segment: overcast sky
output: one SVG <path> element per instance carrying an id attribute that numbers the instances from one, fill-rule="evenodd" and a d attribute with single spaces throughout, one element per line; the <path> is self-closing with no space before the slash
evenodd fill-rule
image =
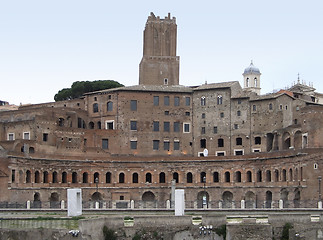
<path id="1" fill-rule="evenodd" d="M 138 85 L 139 64 L 142 57 L 143 32 L 147 18 L 152 11 L 163 19 L 170 12 L 177 20 L 178 29 L 177 54 L 180 58 L 180 84 L 186 86 L 228 81 L 238 81 L 242 84 L 242 74 L 245 68 L 249 66 L 251 59 L 261 72 L 261 80 L 262 94 L 290 86 L 296 81 L 299 72 L 301 81 L 312 82 L 318 92 L 323 92 L 323 0 L 273 0 L 269 1 L 253 0 L 202 1 L 176 0 L 150 1 L 66 0 L 45 1 L 41 0 L 0 0 L 0 100 L 8 101 L 12 104 L 40 103 L 54 101 L 53 97 L 60 89 L 70 87 L 74 81 L 113 79 L 127 86 Z"/>

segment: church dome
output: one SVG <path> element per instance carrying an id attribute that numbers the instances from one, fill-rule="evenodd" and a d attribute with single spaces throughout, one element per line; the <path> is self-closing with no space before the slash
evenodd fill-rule
<path id="1" fill-rule="evenodd" d="M 260 74 L 260 72 L 258 68 L 254 66 L 252 60 L 251 63 L 249 67 L 248 67 L 244 70 L 244 74 L 249 74 L 253 73 Z"/>

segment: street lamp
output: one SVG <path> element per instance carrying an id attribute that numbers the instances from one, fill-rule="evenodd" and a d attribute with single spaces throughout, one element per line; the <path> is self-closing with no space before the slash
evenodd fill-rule
<path id="1" fill-rule="evenodd" d="M 98 192 L 98 182 L 99 180 L 96 176 L 95 180 L 96 186 L 96 192 Z"/>

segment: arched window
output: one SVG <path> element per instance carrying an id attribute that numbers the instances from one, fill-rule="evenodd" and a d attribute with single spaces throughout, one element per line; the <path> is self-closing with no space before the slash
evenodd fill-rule
<path id="1" fill-rule="evenodd" d="M 88 183 L 88 173 L 86 172 L 84 172 L 83 175 L 82 179 L 83 177 L 83 181 L 81 182 L 86 183 Z"/>
<path id="2" fill-rule="evenodd" d="M 206 183 L 206 173 L 205 172 L 201 172 L 200 175 L 200 182 L 202 183 Z"/>
<path id="3" fill-rule="evenodd" d="M 274 171 L 275 177 L 275 182 L 278 182 L 279 180 L 279 171 L 277 169 Z"/>
<path id="4" fill-rule="evenodd" d="M 106 183 L 111 183 L 111 174 L 112 173 L 108 172 L 106 174 Z"/>
<path id="5" fill-rule="evenodd" d="M 218 105 L 222 105 L 223 101 L 223 99 L 222 95 L 219 95 L 217 98 L 217 103 Z"/>
<path id="6" fill-rule="evenodd" d="M 287 181 L 287 173 L 286 169 L 283 169 L 282 174 L 282 181 Z"/>
<path id="7" fill-rule="evenodd" d="M 139 173 L 133 173 L 132 178 L 132 182 L 134 183 L 138 183 L 138 177 L 139 179 L 138 174 Z"/>
<path id="8" fill-rule="evenodd" d="M 152 183 L 152 174 L 150 173 L 146 173 L 146 183 Z"/>
<path id="9" fill-rule="evenodd" d="M 67 174 L 68 173 L 64 172 L 62 174 L 62 183 L 67 183 Z"/>
<path id="10" fill-rule="evenodd" d="M 246 78 L 246 87 L 249 87 L 249 78 Z"/>
<path id="11" fill-rule="evenodd" d="M 173 179 L 177 182 L 175 183 L 179 183 L 179 176 L 177 172 L 174 172 L 173 175 Z"/>
<path id="12" fill-rule="evenodd" d="M 241 182 L 241 173 L 242 172 L 238 171 L 236 172 L 235 173 L 235 181 L 237 182 Z"/>
<path id="13" fill-rule="evenodd" d="M 97 172 L 95 172 L 93 176 L 93 182 L 96 183 L 96 182 L 99 183 L 100 182 L 99 173 Z"/>
<path id="14" fill-rule="evenodd" d="M 247 171 L 246 175 L 247 179 L 247 182 L 252 182 L 252 175 L 251 171 Z"/>
<path id="15" fill-rule="evenodd" d="M 262 172 L 260 169 L 257 173 L 257 182 L 262 182 Z"/>
<path id="16" fill-rule="evenodd" d="M 55 170 L 52 174 L 52 183 L 58 183 L 58 176 L 56 171 Z"/>
<path id="17" fill-rule="evenodd" d="M 94 122 L 90 121 L 92 122 L 89 122 L 89 127 L 90 129 L 94 129 Z"/>
<path id="18" fill-rule="evenodd" d="M 40 183 L 40 176 L 39 171 L 36 171 L 35 174 L 35 183 Z"/>
<path id="19" fill-rule="evenodd" d="M 219 173 L 218 172 L 214 172 L 213 175 L 213 182 L 219 182 Z"/>
<path id="20" fill-rule="evenodd" d="M 101 121 L 98 121 L 97 124 L 97 128 L 100 129 L 101 129 Z"/>
<path id="21" fill-rule="evenodd" d="M 226 171 L 228 172 L 225 172 L 225 182 L 230 182 L 230 172 Z"/>
<path id="22" fill-rule="evenodd" d="M 107 111 L 113 111 L 113 102 L 109 101 L 108 103 L 107 101 Z"/>
<path id="23" fill-rule="evenodd" d="M 48 179 L 48 173 L 49 172 L 45 171 L 43 173 L 43 183 L 48 183 L 49 182 Z"/>
<path id="24" fill-rule="evenodd" d="M 190 171 L 188 174 L 187 172 L 187 183 L 193 183 L 193 175 Z"/>
<path id="25" fill-rule="evenodd" d="M 257 82 L 257 78 L 254 78 L 254 87 L 257 87 L 258 83 Z"/>
<path id="26" fill-rule="evenodd" d="M 201 98 L 201 106 L 205 106 L 206 104 L 206 98 L 207 97 L 203 96 Z"/>
<path id="27" fill-rule="evenodd" d="M 166 177 L 164 172 L 161 172 L 159 175 L 159 183 L 165 183 L 166 181 Z"/>
<path id="28" fill-rule="evenodd" d="M 272 171 L 268 170 L 266 172 L 266 180 L 267 182 L 271 182 L 271 172 Z"/>
<path id="29" fill-rule="evenodd" d="M 119 176 L 119 183 L 124 183 L 125 181 L 125 174 L 124 173 L 120 173 Z"/>
<path id="30" fill-rule="evenodd" d="M 72 175 L 72 183 L 77 183 L 77 172 L 73 172 Z"/>
<path id="31" fill-rule="evenodd" d="M 289 169 L 289 181 L 293 181 L 293 170 L 291 169 Z"/>
<path id="32" fill-rule="evenodd" d="M 31 173 L 28 169 L 26 172 L 26 183 L 31 183 Z"/>
<path id="33" fill-rule="evenodd" d="M 99 112 L 98 111 L 98 103 L 94 103 L 93 106 L 93 113 Z"/>

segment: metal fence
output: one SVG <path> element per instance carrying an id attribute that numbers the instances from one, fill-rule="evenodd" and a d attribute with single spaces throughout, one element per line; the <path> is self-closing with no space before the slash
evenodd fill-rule
<path id="1" fill-rule="evenodd" d="M 199 200 L 195 201 L 185 201 L 185 209 L 211 209 L 215 210 L 220 209 L 286 209 L 309 208 L 313 209 L 317 208 L 322 209 L 322 203 L 314 200 L 294 201 L 285 201 L 281 200 L 275 201 L 224 201 L 220 200 L 216 201 L 208 201 Z M 82 201 L 82 209 L 170 209 L 174 207 L 174 202 L 168 201 L 136 201 L 121 200 L 119 201 Z M 67 202 L 63 201 L 29 201 L 25 202 L 0 202 L 0 209 L 67 209 Z"/>

